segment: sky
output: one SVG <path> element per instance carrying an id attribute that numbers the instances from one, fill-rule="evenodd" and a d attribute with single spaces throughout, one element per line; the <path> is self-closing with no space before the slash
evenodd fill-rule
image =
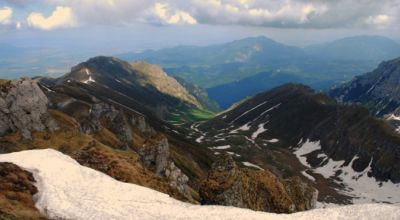
<path id="1" fill-rule="evenodd" d="M 114 53 L 152 48 L 160 48 L 178 45 L 204 45 L 220 43 L 251 36 L 264 35 L 287 44 L 301 46 L 329 41 L 343 37 L 357 35 L 382 35 L 400 41 L 400 0 L 240 0 L 0 0 L 0 42 L 23 46 L 62 45 L 72 48 L 80 48 Z"/>
<path id="2" fill-rule="evenodd" d="M 58 76 L 66 72 L 73 66 L 91 57 L 101 55 L 112 56 L 128 52 L 136 52 L 148 49 L 158 49 L 183 45 L 210 45 L 223 43 L 248 37 L 265 36 L 282 43 L 299 47 L 331 41 L 346 37 L 360 35 L 381 35 L 400 42 L 400 0 L 201 0 L 0 0 L 0 78 L 13 78 L 29 75 L 41 75 Z"/>

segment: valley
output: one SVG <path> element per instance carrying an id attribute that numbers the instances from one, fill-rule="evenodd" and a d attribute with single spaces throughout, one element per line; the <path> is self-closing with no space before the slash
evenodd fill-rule
<path id="1" fill-rule="evenodd" d="M 5 154 L 16 152 L 60 152 L 70 157 L 82 166 L 101 172 L 120 182 L 139 185 L 167 194 L 177 200 L 199 205 L 222 205 L 276 213 L 289 213 L 344 205 L 374 203 L 399 204 L 400 174 L 400 136 L 397 130 L 397 85 L 390 83 L 397 79 L 399 66 L 398 59 L 384 62 L 375 70 L 323 93 L 299 83 L 305 83 L 323 90 L 330 82 L 276 71 L 260 73 L 236 82 L 213 88 L 205 89 L 180 76 L 167 74 L 161 66 L 140 61 L 129 62 L 114 57 L 98 56 L 76 65 L 66 74 L 58 78 L 40 77 L 0 81 L 0 153 Z M 43 204 L 37 209 L 30 205 L 31 192 L 24 191 L 27 201 L 20 206 L 41 218 L 61 215 L 44 210 L 56 203 Z M 25 215 L 5 206 L 0 208 L 0 216 L 24 217 Z M 12 189 L 8 189 L 0 199 L 3 204 L 12 204 Z M 9 164 L 1 163 L 0 170 L 8 176 Z M 25 176 L 21 173 L 18 180 L 29 186 Z M 382 93 L 390 91 L 390 98 L 377 96 Z"/>
<path id="2" fill-rule="evenodd" d="M 33 1 L 0 0 L 0 220 L 262 220 L 400 220 L 400 5 L 398 0 L 369 1 L 289 0 L 74 0 L 37 0 Z"/>

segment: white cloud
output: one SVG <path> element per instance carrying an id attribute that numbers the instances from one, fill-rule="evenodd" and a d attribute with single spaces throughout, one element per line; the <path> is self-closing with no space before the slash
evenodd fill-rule
<path id="1" fill-rule="evenodd" d="M 391 22 L 391 20 L 390 16 L 386 15 L 378 15 L 374 16 L 370 16 L 366 19 L 366 23 L 370 25 L 372 25 L 380 27 L 389 25 Z"/>
<path id="2" fill-rule="evenodd" d="M 58 5 L 63 5 L 72 8 L 75 16 L 79 23 L 80 24 L 84 24 L 117 25 L 130 23 L 135 22 L 143 15 L 145 11 L 149 10 L 154 4 L 157 0 L 45 0 L 51 2 L 52 2 Z"/>
<path id="3" fill-rule="evenodd" d="M 271 1 L 249 0 L 191 0 L 191 4 L 182 4 L 182 5 L 186 11 L 191 12 L 193 17 L 196 18 L 199 23 L 214 24 L 237 24 L 257 26 L 297 26 L 311 22 L 321 16 L 327 11 L 327 7 L 324 2 L 316 1 L 312 1 L 308 2 L 288 0 L 284 1 Z"/>
<path id="4" fill-rule="evenodd" d="M 22 23 L 19 21 L 17 21 L 15 25 L 15 28 L 18 30 L 22 28 Z"/>
<path id="5" fill-rule="evenodd" d="M 394 0 L 293 0 L 34 0 L 6 0 L 6 2 L 18 2 L 15 7 L 26 8 L 27 5 L 44 4 L 56 6 L 60 5 L 71 9 L 76 20 L 81 25 L 121 25 L 139 22 L 145 22 L 158 25 L 171 25 L 194 24 L 226 25 L 227 24 L 283 28 L 315 28 L 319 29 L 340 28 L 353 28 L 386 27 L 391 28 L 400 24 L 400 0 Z"/>
<path id="6" fill-rule="evenodd" d="M 194 18 L 188 13 L 184 11 L 171 9 L 168 4 L 156 3 L 151 9 L 148 16 L 150 16 L 150 20 L 152 20 L 158 23 L 163 24 L 177 25 L 178 24 L 182 25 L 183 24 L 197 24 L 197 20 Z M 148 19 L 144 19 L 145 22 Z"/>
<path id="7" fill-rule="evenodd" d="M 31 13 L 28 17 L 27 20 L 28 25 L 32 27 L 41 29 L 46 30 L 56 29 L 57 28 L 72 27 L 76 25 L 76 23 L 72 9 L 72 8 L 68 7 L 64 7 L 58 6 L 52 13 L 49 17 L 45 18 L 43 14 L 36 12 Z"/>
<path id="8" fill-rule="evenodd" d="M 13 13 L 13 10 L 11 8 L 7 7 L 2 7 L 4 8 L 0 8 L 0 24 L 7 24 L 9 23 Z"/>

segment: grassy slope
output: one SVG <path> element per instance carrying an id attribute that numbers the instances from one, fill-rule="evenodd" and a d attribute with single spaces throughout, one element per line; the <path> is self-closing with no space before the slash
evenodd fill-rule
<path id="1" fill-rule="evenodd" d="M 183 106 L 175 109 L 168 115 L 167 120 L 173 124 L 180 124 L 194 122 L 205 121 L 210 119 L 214 117 L 215 113 L 209 111 L 196 108 L 191 108 Z"/>

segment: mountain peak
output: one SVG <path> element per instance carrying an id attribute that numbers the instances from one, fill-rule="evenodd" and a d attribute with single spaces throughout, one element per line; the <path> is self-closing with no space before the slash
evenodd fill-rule
<path id="1" fill-rule="evenodd" d="M 261 35 L 261 36 L 250 37 L 238 40 L 236 40 L 230 43 L 227 43 L 232 45 L 239 44 L 255 44 L 268 45 L 272 44 L 273 45 L 277 44 L 278 45 L 284 45 L 270 38 Z"/>
<path id="2" fill-rule="evenodd" d="M 56 82 L 59 84 L 68 83 L 73 81 L 91 85 L 98 84 L 98 85 L 116 89 L 123 93 L 129 90 L 132 92 L 128 95 L 133 97 L 132 89 L 142 96 L 147 93 L 149 99 L 157 93 L 161 93 L 171 98 L 185 102 L 191 105 L 202 109 L 202 106 L 197 99 L 190 94 L 177 80 L 172 77 L 168 76 L 160 66 L 151 64 L 141 61 L 130 63 L 113 57 L 99 56 L 90 59 L 72 68 L 71 72 L 61 78 Z"/>

